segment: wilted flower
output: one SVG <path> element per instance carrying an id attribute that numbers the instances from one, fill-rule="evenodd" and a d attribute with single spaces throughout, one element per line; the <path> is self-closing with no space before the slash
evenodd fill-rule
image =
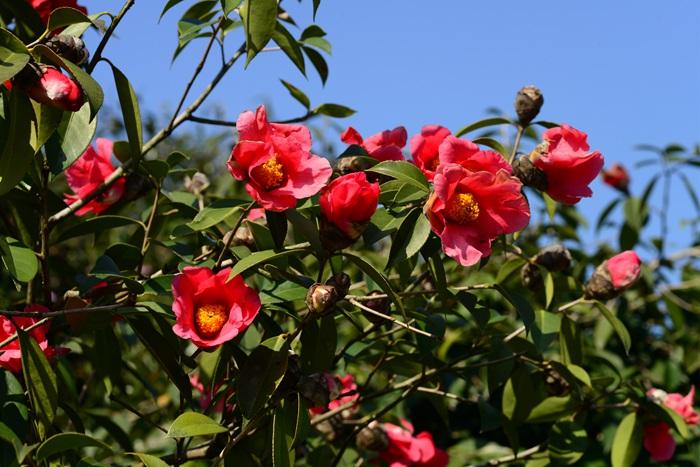
<path id="1" fill-rule="evenodd" d="M 72 203 L 85 197 L 99 187 L 104 181 L 115 169 L 111 161 L 113 142 L 103 138 L 96 138 L 97 151 L 91 146 L 64 172 L 69 186 L 75 194 L 64 194 L 65 202 Z M 89 213 L 100 214 L 122 197 L 125 189 L 125 179 L 120 178 L 99 196 L 79 209 L 75 214 L 82 215 Z"/>
<path id="2" fill-rule="evenodd" d="M 518 116 L 519 120 L 522 125 L 528 125 L 538 114 L 544 102 L 543 96 L 539 88 L 533 85 L 529 85 L 520 89 L 516 96 L 515 105 L 515 109 Z"/>
<path id="3" fill-rule="evenodd" d="M 237 128 L 239 135 L 239 141 L 234 147 L 227 164 L 230 173 L 238 180 L 245 181 L 248 194 L 267 210 L 280 211 L 295 207 L 298 200 L 315 195 L 326 183 L 332 172 L 329 162 L 324 158 L 311 154 L 311 135 L 309 129 L 302 125 L 269 123 L 264 105 L 260 106 L 255 113 L 248 111 L 242 113 L 237 120 Z"/>
<path id="4" fill-rule="evenodd" d="M 206 267 L 186 267 L 174 278 L 172 286 L 174 302 L 172 308 L 177 320 L 172 331 L 181 338 L 190 340 L 199 347 L 206 348 L 217 346 L 234 338 L 248 327 L 256 317 L 261 305 L 260 299 L 257 293 L 245 283 L 240 275 L 228 280 L 231 268 L 224 269 L 215 274 L 212 270 Z"/>
<path id="5" fill-rule="evenodd" d="M 358 145 L 364 148 L 370 156 L 380 161 L 395 160 L 395 161 L 404 160 L 402 149 L 406 144 L 407 138 L 407 133 L 404 127 L 400 126 L 390 130 L 385 130 L 363 140 L 361 134 L 352 127 L 348 127 L 341 135 L 341 140 L 346 143 Z"/>

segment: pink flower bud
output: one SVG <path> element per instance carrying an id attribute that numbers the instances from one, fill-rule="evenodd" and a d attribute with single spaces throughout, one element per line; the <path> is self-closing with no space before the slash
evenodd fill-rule
<path id="1" fill-rule="evenodd" d="M 599 266 L 591 277 L 586 285 L 584 293 L 586 298 L 601 300 L 606 300 L 614 297 L 633 284 L 639 277 L 641 269 L 641 261 L 634 251 L 628 250 L 610 258 Z"/>
<path id="2" fill-rule="evenodd" d="M 26 93 L 34 100 L 40 103 L 63 110 L 74 112 L 79 110 L 82 106 L 84 102 L 84 95 L 82 90 L 76 82 L 56 68 L 51 66 L 41 65 L 41 75 L 39 79 L 30 84 L 29 83 L 23 86 Z"/>

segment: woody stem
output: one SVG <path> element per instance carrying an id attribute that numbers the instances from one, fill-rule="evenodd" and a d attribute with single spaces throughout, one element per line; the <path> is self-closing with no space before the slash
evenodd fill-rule
<path id="1" fill-rule="evenodd" d="M 509 164 L 511 164 L 512 165 L 515 159 L 520 143 L 522 137 L 525 129 L 526 128 L 522 125 L 518 124 L 517 131 L 514 143 L 511 154 L 509 160 Z"/>
<path id="2" fill-rule="evenodd" d="M 226 236 L 224 245 L 221 251 L 213 269 L 216 270 L 220 268 L 224 259 L 226 253 L 229 249 L 233 239 L 237 231 L 248 214 L 255 204 L 254 200 L 247 206 L 241 214 L 236 223 Z"/>

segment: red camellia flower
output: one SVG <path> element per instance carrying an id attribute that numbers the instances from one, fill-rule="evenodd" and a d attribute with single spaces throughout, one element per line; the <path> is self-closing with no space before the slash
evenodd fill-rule
<path id="1" fill-rule="evenodd" d="M 15 339 L 14 341 L 0 348 L 0 366 L 14 373 L 20 372 L 22 368 L 22 360 L 19 340 Z M 53 347 L 49 346 L 46 336 L 50 326 L 49 322 L 33 329 L 29 332 L 29 336 L 34 339 L 47 357 L 52 358 L 56 355 L 56 351 Z M 0 316 L 0 342 L 16 334 L 16 328 L 12 321 L 8 317 Z M 37 322 L 40 318 L 20 317 L 14 317 L 14 321 L 21 329 L 25 329 Z M 46 307 L 39 305 L 26 305 L 23 312 L 39 312 L 44 313 L 49 311 Z"/>
<path id="2" fill-rule="evenodd" d="M 568 125 L 548 129 L 543 135 L 544 146 L 540 155 L 533 161 L 535 166 L 545 173 L 547 180 L 547 194 L 555 200 L 567 204 L 576 204 L 584 197 L 592 197 L 592 191 L 588 186 L 598 175 L 604 163 L 603 155 L 598 151 L 589 152 L 586 133 L 580 131 Z"/>
<path id="3" fill-rule="evenodd" d="M 77 3 L 77 0 L 27 0 L 38 14 L 44 23 L 47 24 L 51 13 L 54 10 L 61 7 L 70 7 L 78 10 L 87 15 L 87 9 Z"/>
<path id="4" fill-rule="evenodd" d="M 302 125 L 268 123 L 265 106 L 260 106 L 255 114 L 249 111 L 242 113 L 237 120 L 238 140 L 227 163 L 229 171 L 237 180 L 246 181 L 246 190 L 264 209 L 274 211 L 283 211 L 296 206 L 297 200 L 313 196 L 325 185 L 332 172 L 329 162 L 324 158 L 311 154 L 311 135 L 309 129 Z"/>
<path id="5" fill-rule="evenodd" d="M 630 176 L 625 167 L 618 163 L 614 163 L 610 168 L 602 171 L 602 176 L 604 183 L 622 192 L 627 193 L 630 180 Z"/>
<path id="6" fill-rule="evenodd" d="M 321 191 L 319 202 L 323 216 L 342 231 L 350 238 L 357 238 L 363 229 L 356 226 L 368 222 L 377 209 L 380 188 L 377 182 L 369 183 L 364 172 L 354 172 L 337 178 Z"/>
<path id="7" fill-rule="evenodd" d="M 71 78 L 62 73 L 59 69 L 51 66 L 41 65 L 41 77 L 32 83 L 22 87 L 29 97 L 38 102 L 62 110 L 74 112 L 79 110 L 82 106 L 84 102 L 84 95 L 82 90 L 78 84 Z"/>
<path id="8" fill-rule="evenodd" d="M 259 311 L 261 304 L 258 294 L 244 282 L 240 275 L 228 280 L 231 268 L 224 269 L 215 274 L 212 270 L 206 267 L 187 267 L 173 279 L 172 287 L 174 302 L 172 308 L 176 318 L 176 323 L 173 327 L 173 332 L 182 338 L 191 340 L 197 347 L 206 348 L 217 346 L 234 338 L 250 325 Z"/>
<path id="9" fill-rule="evenodd" d="M 359 132 L 352 127 L 348 127 L 341 135 L 341 140 L 346 143 L 358 145 L 364 148 L 370 156 L 380 161 L 395 160 L 405 160 L 401 149 L 406 145 L 407 137 L 407 133 L 405 128 L 401 126 L 390 130 L 385 130 L 370 137 L 364 140 Z"/>
<path id="10" fill-rule="evenodd" d="M 98 187 L 115 169 L 111 161 L 113 145 L 112 141 L 102 138 L 96 138 L 97 152 L 91 146 L 65 172 L 68 184 L 75 194 L 64 194 L 66 203 L 72 203 L 86 196 Z M 125 179 L 119 178 L 107 191 L 78 210 L 76 215 L 83 215 L 90 212 L 100 214 L 121 198 L 124 192 Z"/>
<path id="11" fill-rule="evenodd" d="M 644 426 L 644 447 L 649 452 L 652 459 L 658 462 L 668 461 L 672 458 L 676 447 L 676 443 L 671 434 L 671 428 L 667 423 L 663 422 L 649 424 Z M 679 393 L 667 393 L 662 390 L 654 388 L 647 391 L 647 396 L 675 411 L 683 418 L 686 424 L 691 425 L 697 425 L 700 421 L 700 417 L 693 407 L 695 394 L 695 389 L 693 385 L 686 396 Z"/>
<path id="12" fill-rule="evenodd" d="M 479 262 L 481 258 L 491 254 L 491 241 L 499 235 L 515 232 L 524 228 L 529 223 L 530 213 L 528 203 L 522 194 L 520 181 L 496 164 L 484 165 L 480 171 L 473 172 L 456 163 L 439 165 L 434 180 L 435 190 L 426 204 L 425 211 L 431 224 L 432 229 L 441 239 L 444 252 L 464 266 L 469 266 Z"/>
<path id="13" fill-rule="evenodd" d="M 359 397 L 359 393 L 357 393 L 357 386 L 354 378 L 351 374 L 341 377 L 335 377 L 329 374 L 325 374 L 327 383 L 332 399 L 326 407 L 312 407 L 309 409 L 312 414 L 318 414 L 335 409 L 350 402 L 357 400 Z M 348 409 L 351 413 L 357 410 L 357 406 L 353 406 Z"/>
<path id="14" fill-rule="evenodd" d="M 639 278 L 641 270 L 641 261 L 637 254 L 631 250 L 627 250 L 612 257 L 606 262 L 612 284 L 616 290 L 622 290 L 630 286 Z"/>
<path id="15" fill-rule="evenodd" d="M 410 142 L 410 150 L 414 164 L 421 170 L 429 181 L 433 180 L 436 169 L 440 162 L 438 155 L 438 149 L 440 145 L 451 133 L 447 128 L 437 125 L 426 125 L 421 129 L 421 133 L 413 136 Z"/>
<path id="16" fill-rule="evenodd" d="M 432 435 L 428 432 L 421 432 L 417 436 L 413 436 L 413 427 L 407 420 L 400 420 L 403 426 L 399 426 L 389 423 L 384 423 L 383 427 L 387 435 L 389 442 L 388 447 L 378 456 L 392 467 L 444 467 L 449 463 L 449 458 L 446 452 L 435 447 Z"/>

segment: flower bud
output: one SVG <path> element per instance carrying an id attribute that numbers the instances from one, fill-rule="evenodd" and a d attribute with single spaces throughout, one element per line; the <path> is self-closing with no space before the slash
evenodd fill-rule
<path id="1" fill-rule="evenodd" d="M 613 298 L 630 286 L 638 279 L 641 271 L 641 261 L 636 253 L 632 250 L 628 250 L 610 258 L 597 267 L 585 287 L 584 294 L 587 299 L 607 300 Z"/>
<path id="2" fill-rule="evenodd" d="M 322 238 L 328 236 L 324 244 L 329 249 L 337 249 L 342 245 L 347 246 L 357 240 L 365 229 L 377 208 L 380 189 L 378 183 L 369 183 L 364 172 L 356 172 L 336 178 L 327 186 L 321 190 L 319 201 L 322 218 L 326 220 L 321 225 Z"/>
<path id="3" fill-rule="evenodd" d="M 336 292 L 337 300 L 342 300 L 348 293 L 351 281 L 349 276 L 345 273 L 341 273 L 335 274 L 330 278 L 326 281 L 326 285 L 335 287 Z"/>
<path id="4" fill-rule="evenodd" d="M 335 287 L 336 286 L 319 284 L 317 283 L 310 287 L 306 297 L 306 303 L 310 313 L 322 315 L 331 310 L 338 300 L 338 294 Z"/>
<path id="5" fill-rule="evenodd" d="M 544 99 L 540 89 L 533 85 L 522 87 L 517 93 L 515 103 L 515 109 L 521 125 L 528 125 L 538 114 L 544 102 Z"/>
<path id="6" fill-rule="evenodd" d="M 519 179 L 524 185 L 529 186 L 541 191 L 546 191 L 548 184 L 547 178 L 545 173 L 534 165 L 530 157 L 520 157 L 513 162 L 513 175 Z"/>
<path id="7" fill-rule="evenodd" d="M 356 445 L 360 450 L 369 451 L 381 452 L 387 449 L 389 445 L 389 439 L 386 433 L 382 427 L 377 421 L 372 421 L 369 425 L 361 430 L 356 437 Z"/>
<path id="8" fill-rule="evenodd" d="M 58 35 L 48 39 L 45 44 L 58 55 L 77 65 L 80 65 L 86 62 L 89 56 L 89 52 L 86 47 L 84 41 L 79 37 L 68 35 Z"/>
<path id="9" fill-rule="evenodd" d="M 386 315 L 390 313 L 390 302 L 383 292 L 374 290 L 369 293 L 370 296 L 378 295 L 383 297 L 365 301 L 364 303 L 367 307 Z M 387 322 L 384 318 L 368 312 L 363 312 L 365 317 L 372 323 L 377 324 Z"/>
<path id="10" fill-rule="evenodd" d="M 572 259 L 569 250 L 561 244 L 554 244 L 543 248 L 534 256 L 533 260 L 536 264 L 541 266 L 552 272 L 561 272 L 566 270 L 570 267 Z"/>
<path id="11" fill-rule="evenodd" d="M 603 182 L 623 193 L 629 194 L 628 188 L 630 180 L 630 176 L 625 167 L 618 163 L 614 163 L 609 169 L 603 169 L 602 174 Z"/>
<path id="12" fill-rule="evenodd" d="M 13 83 L 21 89 L 31 98 L 39 103 L 63 110 L 74 112 L 80 109 L 84 102 L 84 95 L 82 90 L 76 82 L 53 66 L 30 64 L 13 78 Z"/>
<path id="13" fill-rule="evenodd" d="M 184 180 L 184 183 L 186 190 L 196 195 L 198 195 L 204 191 L 210 186 L 210 182 L 206 174 L 200 172 L 196 172 L 192 177 L 186 176 Z"/>
<path id="14" fill-rule="evenodd" d="M 297 382 L 297 389 L 300 394 L 311 403 L 311 407 L 326 407 L 332 399 L 331 390 L 335 388 L 329 388 L 329 379 L 324 373 L 316 373 L 309 375 L 302 375 Z M 335 387 L 334 381 L 333 386 Z"/>

